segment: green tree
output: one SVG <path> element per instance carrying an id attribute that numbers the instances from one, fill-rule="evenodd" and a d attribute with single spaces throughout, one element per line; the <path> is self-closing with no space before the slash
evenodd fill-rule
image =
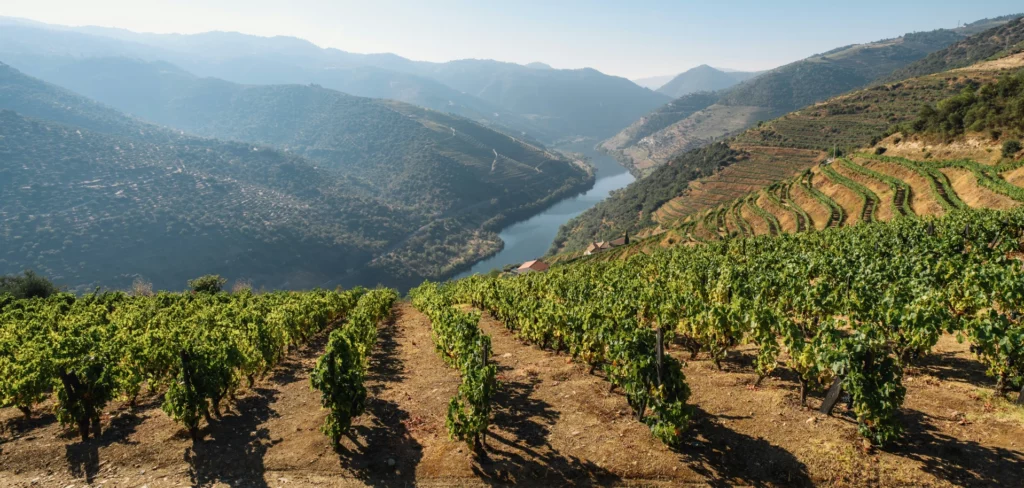
<path id="1" fill-rule="evenodd" d="M 40 298 L 46 298 L 60 291 L 59 288 L 46 278 L 38 275 L 30 270 L 26 270 L 20 275 L 0 276 L 0 295 L 8 294 L 17 299 Z"/>
<path id="2" fill-rule="evenodd" d="M 194 293 L 208 293 L 212 294 L 219 293 L 228 280 L 218 275 L 205 275 L 187 282 L 189 287 Z"/>

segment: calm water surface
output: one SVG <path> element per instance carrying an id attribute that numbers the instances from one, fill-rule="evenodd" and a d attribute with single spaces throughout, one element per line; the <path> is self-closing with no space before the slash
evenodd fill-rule
<path id="1" fill-rule="evenodd" d="M 564 199 L 541 213 L 527 220 L 510 225 L 498 234 L 504 242 L 504 249 L 497 254 L 477 263 L 470 269 L 456 276 L 460 278 L 477 273 L 486 273 L 493 269 L 499 269 L 508 264 L 516 264 L 543 256 L 549 249 L 561 225 L 608 197 L 611 192 L 623 188 L 636 179 L 612 158 L 589 147 L 565 147 L 564 149 L 582 153 L 591 159 L 591 163 L 596 169 L 596 179 L 594 187 L 585 193 Z"/>

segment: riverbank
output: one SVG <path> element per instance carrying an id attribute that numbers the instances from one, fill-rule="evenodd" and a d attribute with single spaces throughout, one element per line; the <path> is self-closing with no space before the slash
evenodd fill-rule
<path id="1" fill-rule="evenodd" d="M 613 191 L 623 188 L 635 181 L 635 177 L 610 156 L 597 150 L 585 142 L 559 147 L 558 149 L 581 153 L 588 157 L 595 172 L 595 183 L 591 189 L 581 194 L 566 198 L 550 207 L 546 210 L 528 219 L 511 224 L 500 231 L 499 236 L 504 244 L 502 250 L 490 257 L 477 262 L 470 268 L 454 276 L 456 279 L 501 268 L 510 264 L 518 264 L 528 260 L 539 258 L 547 253 L 560 227 L 565 223 L 608 197 Z"/>

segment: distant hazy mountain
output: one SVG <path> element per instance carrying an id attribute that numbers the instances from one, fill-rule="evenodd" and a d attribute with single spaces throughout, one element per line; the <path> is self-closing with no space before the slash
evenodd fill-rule
<path id="1" fill-rule="evenodd" d="M 428 277 L 443 275 L 500 247 L 495 231 L 506 218 L 521 218 L 562 196 L 582 189 L 592 179 L 582 168 L 549 152 L 464 119 L 397 102 L 355 97 L 317 86 L 285 85 L 249 86 L 195 76 L 172 65 L 123 59 L 89 59 L 64 66 L 53 74 L 110 103 L 180 131 L 146 124 L 84 97 L 33 78 L 0 63 L 0 250 L 0 275 L 31 267 L 72 286 L 126 286 L 131 280 L 130 270 L 168 281 L 154 284 L 162 288 L 179 288 L 187 278 L 209 272 L 253 279 L 257 286 L 288 287 L 381 282 L 404 287 Z M 246 142 L 223 142 L 182 133 L 186 132 Z M 25 247 L 20 240 L 30 235 L 34 246 Z M 39 234 L 37 225 L 45 222 L 47 232 Z"/>
<path id="2" fill-rule="evenodd" d="M 657 76 L 634 79 L 632 81 L 636 84 L 642 87 L 657 91 L 661 87 L 666 83 L 672 80 L 677 75 L 660 75 L 662 76 Z"/>
<path id="3" fill-rule="evenodd" d="M 34 76 L 43 76 L 52 69 L 87 57 L 125 57 L 168 62 L 201 76 L 209 76 L 247 84 L 315 83 L 353 95 L 397 100 L 466 117 L 483 124 L 535 138 L 543 136 L 542 131 L 525 118 L 425 77 L 380 67 L 388 65 L 407 66 L 404 59 L 389 55 L 353 55 L 335 50 L 324 50 L 303 40 L 285 37 L 265 38 L 229 33 L 210 33 L 191 36 L 137 34 L 122 30 L 84 27 L 74 30 L 35 23 L 27 25 L 18 20 L 0 18 L 0 60 Z M 374 59 L 375 65 L 360 64 L 362 59 Z"/>
<path id="4" fill-rule="evenodd" d="M 549 134 L 560 137 L 579 135 L 587 136 L 612 135 L 637 117 L 669 101 L 668 97 L 638 86 L 624 78 L 609 76 L 589 68 L 573 70 L 535 69 L 515 64 L 486 60 L 461 60 L 440 64 L 422 65 L 419 73 L 481 99 L 526 117 Z"/>
<path id="5" fill-rule="evenodd" d="M 60 27 L 7 18 L 0 20 L 0 59 L 35 75 L 70 58 L 124 56 L 153 61 L 167 61 L 193 73 L 248 84 L 314 83 L 355 95 L 398 100 L 441 111 L 454 113 L 489 125 L 509 128 L 519 133 L 552 141 L 566 137 L 608 137 L 641 115 L 669 101 L 669 97 L 644 89 L 622 78 L 605 75 L 593 69 L 558 70 L 536 63 L 528 66 L 485 60 L 466 60 L 443 63 L 416 62 L 391 54 L 357 54 L 322 48 L 303 40 L 289 37 L 260 37 L 236 33 L 218 32 L 190 35 L 133 33 L 125 30 L 93 27 Z"/>
<path id="6" fill-rule="evenodd" d="M 693 93 L 705 91 L 712 92 L 728 88 L 754 77 L 760 73 L 735 71 L 729 72 L 717 69 L 707 65 L 701 65 L 678 75 L 660 87 L 657 91 L 674 98 L 678 98 Z"/>

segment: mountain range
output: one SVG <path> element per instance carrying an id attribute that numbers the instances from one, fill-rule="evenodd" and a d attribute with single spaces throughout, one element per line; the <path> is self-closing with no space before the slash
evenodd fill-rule
<path id="1" fill-rule="evenodd" d="M 623 78 L 609 76 L 592 69 L 562 70 L 485 60 L 464 60 L 440 63 L 414 61 L 392 54 L 357 54 L 329 48 L 323 49 L 305 40 L 289 37 L 261 37 L 229 32 L 212 32 L 192 35 L 136 33 L 124 30 L 95 27 L 64 27 L 11 18 L 0 18 L 0 59 L 26 73 L 46 79 L 47 73 L 65 64 L 91 57 L 127 57 L 150 61 L 166 61 L 200 77 L 213 77 L 243 84 L 317 84 L 357 96 L 392 99 L 459 115 L 500 130 L 547 142 L 579 137 L 605 139 L 638 117 L 671 100 L 666 96 L 639 86 Z"/>
<path id="2" fill-rule="evenodd" d="M 656 91 L 674 98 L 678 98 L 695 92 L 712 92 L 726 89 L 757 76 L 760 72 L 726 71 L 720 70 L 707 65 L 702 65 L 686 71 L 676 76 L 657 89 Z"/>

